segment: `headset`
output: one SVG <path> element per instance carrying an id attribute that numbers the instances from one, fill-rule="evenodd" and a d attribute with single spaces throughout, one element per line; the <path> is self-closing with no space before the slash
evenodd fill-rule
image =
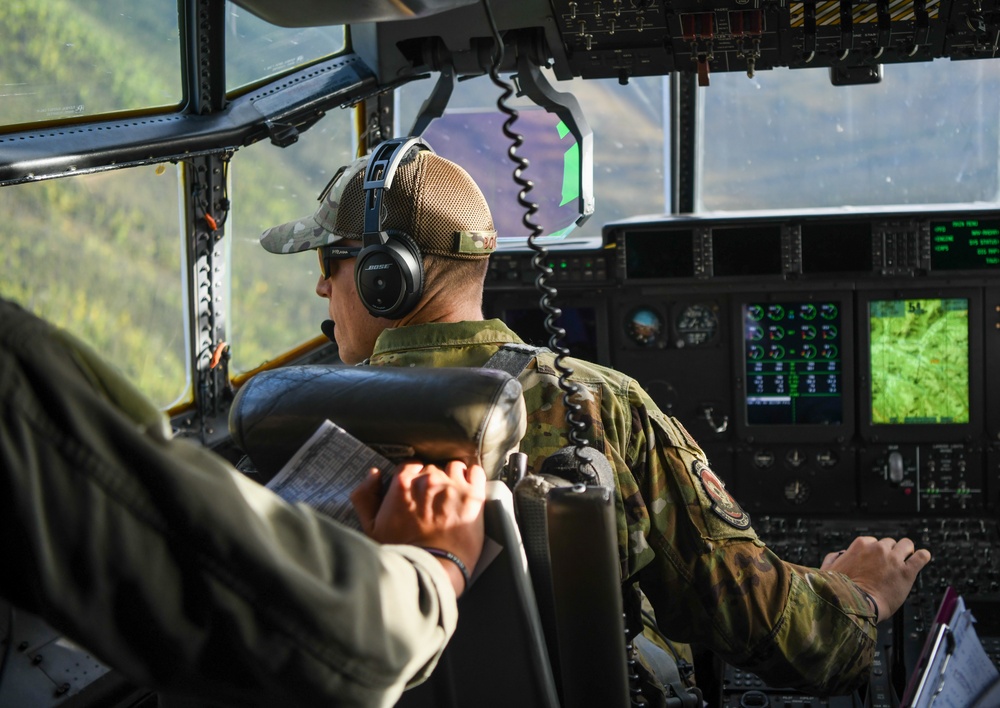
<path id="1" fill-rule="evenodd" d="M 387 140 L 376 147 L 368 161 L 364 177 L 364 227 L 362 248 L 357 257 L 354 274 L 357 293 L 365 307 L 373 316 L 398 319 L 409 313 L 421 298 L 424 284 L 423 257 L 414 238 L 401 230 L 383 230 L 384 217 L 382 203 L 386 190 L 390 189 L 397 167 L 411 149 L 435 152 L 422 138 L 404 137 Z"/>

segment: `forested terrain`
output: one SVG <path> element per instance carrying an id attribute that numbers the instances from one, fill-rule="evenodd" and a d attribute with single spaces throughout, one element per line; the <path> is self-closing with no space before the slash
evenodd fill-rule
<path id="1" fill-rule="evenodd" d="M 180 245 L 177 235 L 176 170 L 134 169 L 128 180 L 109 174 L 28 184 L 0 189 L 0 208 L 5 216 L 0 231 L 5 253 L 0 293 L 81 336 L 114 362 L 160 403 L 167 404 L 180 393 L 177 382 L 184 380 L 183 328 L 148 327 L 150 321 L 180 322 L 182 313 L 179 287 Z M 150 4 L 116 0 L 81 2 L 15 0 L 6 2 L 0 12 L 0 44 L 3 48 L 3 97 L 0 108 L 4 123 L 37 121 L 85 112 L 94 113 L 124 106 L 165 104 L 165 100 L 180 101 L 180 73 L 163 71 L 163 66 L 179 66 L 179 58 L 157 54 L 157 50 L 177 47 L 177 27 L 151 30 L 165 36 L 165 42 L 147 42 L 112 31 L 107 19 L 123 12 L 146 14 L 138 23 L 154 22 Z M 162 220 L 149 218 L 169 202 L 173 229 L 164 234 Z"/>
<path id="2" fill-rule="evenodd" d="M 0 188 L 0 208 L 4 215 L 0 236 L 5 248 L 0 293 L 81 337 L 113 362 L 163 407 L 185 395 L 185 337 L 179 172 L 175 164 L 163 164 Z M 0 123 L 13 124 L 151 106 L 174 106 L 182 100 L 175 3 L 122 0 L 15 0 L 0 7 L 0 43 L 4 52 Z M 228 226 L 234 243 L 232 292 L 236 294 L 230 315 L 241 327 L 234 359 L 244 371 L 318 333 L 320 302 L 311 292 L 311 261 L 269 257 L 255 244 L 262 228 L 312 211 L 325 174 L 351 155 L 348 117 L 313 130 L 311 147 L 282 150 L 266 145 L 238 151 L 232 172 L 240 194 Z M 129 26 L 143 31 L 126 36 L 113 21 L 127 12 Z M 269 315 L 281 297 L 280 316 Z"/>

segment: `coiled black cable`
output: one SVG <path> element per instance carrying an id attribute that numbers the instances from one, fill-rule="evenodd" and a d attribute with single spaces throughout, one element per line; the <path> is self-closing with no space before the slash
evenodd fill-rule
<path id="1" fill-rule="evenodd" d="M 524 209 L 522 222 L 529 232 L 527 244 L 534 253 L 531 264 L 538 274 L 535 280 L 536 289 L 541 293 L 539 307 L 545 315 L 544 326 L 549 335 L 548 346 L 556 354 L 554 365 L 559 373 L 558 386 L 563 392 L 563 402 L 566 408 L 567 437 L 572 445 L 581 468 L 585 468 L 589 464 L 583 456 L 582 449 L 590 443 L 584 435 L 586 424 L 582 419 L 582 405 L 577 402 L 581 393 L 579 384 L 568 380 L 574 369 L 563 361 L 571 352 L 562 344 L 567 332 L 555 322 L 563 312 L 554 303 L 559 291 L 547 282 L 554 272 L 546 263 L 547 249 L 536 240 L 543 234 L 543 228 L 533 220 L 540 206 L 527 197 L 534 186 L 533 182 L 524 177 L 523 173 L 530 165 L 529 161 L 517 153 L 525 139 L 512 128 L 518 117 L 518 111 L 506 104 L 514 92 L 513 86 L 501 78 L 499 73 L 504 59 L 505 47 L 488 0 L 483 0 L 484 6 L 494 39 L 494 49 L 489 70 L 491 81 L 503 91 L 497 101 L 497 108 L 507 117 L 502 126 L 503 134 L 512 141 L 508 151 L 508 157 L 515 165 L 513 180 L 519 187 L 518 202 Z"/>

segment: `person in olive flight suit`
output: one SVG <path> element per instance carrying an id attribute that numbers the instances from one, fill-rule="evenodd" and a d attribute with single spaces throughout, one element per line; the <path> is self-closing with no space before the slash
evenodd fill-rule
<path id="1" fill-rule="evenodd" d="M 462 571 L 448 553 L 473 569 L 482 550 L 486 473 L 477 465 L 449 462 L 444 469 L 408 463 L 394 475 L 383 497 L 379 476 L 373 473 L 351 496 L 367 536 L 341 525 L 304 505 L 290 505 L 203 447 L 173 437 L 165 416 L 84 343 L 0 298 L 0 559 L 0 595 L 17 607 L 40 616 L 137 685 L 216 706 L 393 706 L 405 688 L 428 677 L 457 624 L 457 598 L 466 588 Z"/>
<path id="2" fill-rule="evenodd" d="M 862 685 L 872 670 L 877 623 L 886 620 L 902 605 L 920 569 L 931 559 L 928 550 L 917 550 L 910 539 L 859 537 L 841 552 L 828 554 L 819 568 L 799 566 L 779 559 L 756 535 L 749 518 L 712 469 L 702 450 L 677 419 L 664 414 L 634 379 L 609 368 L 570 358 L 571 378 L 582 390 L 577 396 L 586 426 L 582 436 L 606 456 L 614 472 L 621 581 L 638 584 L 653 606 L 658 627 L 671 641 L 703 645 L 733 665 L 756 673 L 769 683 L 829 695 L 846 693 Z M 426 149 L 414 147 L 399 164 L 391 186 L 382 192 L 382 230 L 406 233 L 420 249 L 424 273 L 422 294 L 409 311 L 393 319 L 373 315 L 360 299 L 354 273 L 364 231 L 366 156 L 341 169 L 327 187 L 314 214 L 264 231 L 260 242 L 267 251 L 285 254 L 317 250 L 321 268 L 316 293 L 327 300 L 341 360 L 378 366 L 483 366 L 503 344 L 522 342 L 502 321 L 482 319 L 482 296 L 489 256 L 497 244 L 487 200 L 464 169 Z M 520 375 L 528 416 L 528 429 L 520 447 L 536 472 L 546 457 L 567 444 L 565 407 L 552 352 L 542 351 Z"/>

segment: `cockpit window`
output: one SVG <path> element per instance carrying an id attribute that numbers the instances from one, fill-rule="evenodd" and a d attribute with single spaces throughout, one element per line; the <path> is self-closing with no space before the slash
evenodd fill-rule
<path id="1" fill-rule="evenodd" d="M 6 216 L 0 223 L 0 240 L 4 248 L 4 269 L 0 284 L 0 294 L 83 339 L 114 364 L 152 400 L 164 409 L 191 398 L 185 340 L 181 227 L 177 200 L 180 194 L 177 166 L 151 165 L 0 188 L 0 211 Z"/>
<path id="2" fill-rule="evenodd" d="M 350 162 L 355 155 L 352 111 L 335 111 L 304 134 L 294 144 L 282 149 L 268 142 L 257 143 L 239 152 L 230 169 L 233 192 L 242 196 L 232 204 L 231 299 L 230 337 L 232 359 L 230 363 L 231 373 L 244 373 L 321 334 L 320 325 L 328 317 L 326 302 L 314 293 L 319 272 L 318 260 L 313 252 L 285 256 L 268 253 L 259 244 L 259 236 L 267 228 L 313 214 L 319 205 L 317 197 L 339 167 Z"/>
<path id="3" fill-rule="evenodd" d="M 557 235 L 576 240 L 600 238 L 602 225 L 622 218 L 666 211 L 669 188 L 667 80 L 661 77 L 632 78 L 626 86 L 615 80 L 586 80 L 558 81 L 548 78 L 556 92 L 571 92 L 579 101 L 582 111 L 593 132 L 595 213 L 579 227 L 570 228 L 580 212 L 574 200 L 578 183 L 579 156 L 573 149 L 575 143 L 556 116 L 544 112 L 527 99 L 511 98 L 507 103 L 519 113 L 509 128 L 526 139 L 516 153 L 530 162 L 521 176 L 534 184 L 526 196 L 540 207 L 531 222 L 542 227 L 544 236 Z M 503 247 L 523 247 L 530 231 L 521 221 L 525 210 L 518 202 L 519 189 L 512 178 L 516 165 L 506 154 L 512 143 L 502 130 L 507 117 L 496 105 L 502 92 L 487 76 L 457 83 L 444 116 L 431 122 L 424 135 L 435 151 L 465 167 L 487 196 Z M 406 85 L 398 91 L 398 133 L 407 135 L 434 83 L 425 81 Z"/>
<path id="4" fill-rule="evenodd" d="M 4 49 L 3 77 L 0 81 L 0 125 L 30 124 L 122 111 L 179 105 L 183 98 L 183 88 L 176 0 L 5 0 L 0 25 L 0 44 Z"/>
<path id="5" fill-rule="evenodd" d="M 700 209 L 708 211 L 812 207 L 964 203 L 980 201 L 993 202 L 998 198 L 1000 141 L 1000 65 L 995 61 L 939 61 L 886 66 L 881 84 L 833 87 L 825 69 L 763 71 L 751 79 L 740 73 L 712 75 L 711 86 L 697 90 L 704 109 L 699 167 Z"/>
<path id="6" fill-rule="evenodd" d="M 321 58 L 341 52 L 345 47 L 345 34 L 343 26 L 288 28 L 272 25 L 230 2 L 226 2 L 226 56 L 227 90 L 232 91 L 249 84 L 292 70 Z"/>
<path id="7" fill-rule="evenodd" d="M 741 72 L 713 73 L 709 86 L 696 89 L 698 145 L 693 170 L 696 212 L 916 204 L 993 203 L 1000 197 L 1000 66 L 996 61 L 940 61 L 886 65 L 881 84 L 832 86 L 828 69 L 777 69 L 758 72 L 752 79 Z M 551 81 L 556 90 L 575 94 L 594 133 L 594 216 L 569 236 L 584 237 L 599 235 L 602 224 L 639 215 L 663 213 L 670 210 L 669 78 L 632 78 L 625 87 L 612 80 Z M 462 164 L 490 174 L 489 180 L 508 178 L 513 167 L 504 153 L 510 143 L 498 131 L 504 117 L 495 107 L 500 91 L 486 77 L 457 83 L 444 120 L 432 122 L 426 136 L 436 149 Z M 496 124 L 496 135 L 489 143 L 502 149 L 498 154 L 484 155 L 485 141 L 462 153 L 459 142 L 437 127 L 455 113 L 481 113 L 451 120 Z M 399 134 L 405 134 L 432 86 L 430 81 L 410 83 L 399 92 Z M 562 158 L 562 152 L 537 152 L 527 143 L 520 153 L 532 162 L 525 177 L 546 180 L 546 168 Z M 543 209 L 536 218 L 552 234 L 565 224 Z M 490 203 L 495 212 L 520 216 L 518 205 Z M 511 103 L 525 114 L 534 107 L 524 98 Z M 501 234 L 527 233 L 518 223 Z"/>

